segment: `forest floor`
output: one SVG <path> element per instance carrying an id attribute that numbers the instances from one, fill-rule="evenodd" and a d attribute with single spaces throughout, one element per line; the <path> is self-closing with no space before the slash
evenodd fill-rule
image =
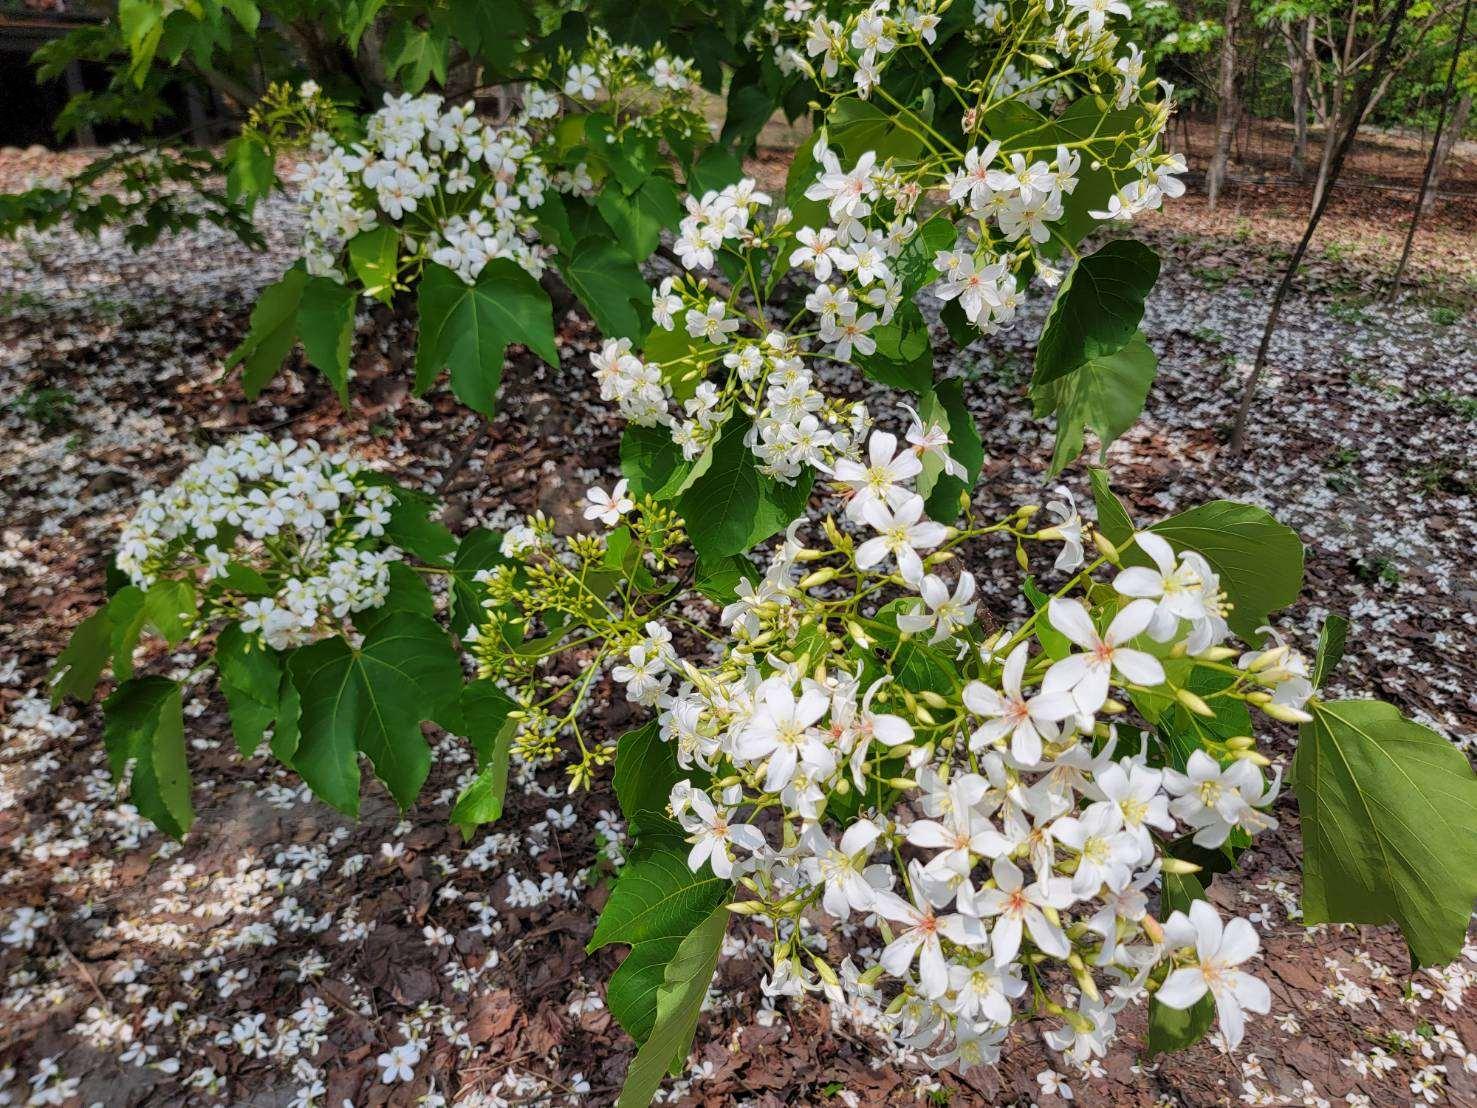
<path id="1" fill-rule="evenodd" d="M 340 445 L 412 482 L 433 483 L 477 423 L 443 392 L 410 397 L 409 335 L 368 313 L 361 319 L 351 411 L 343 413 L 319 378 L 297 365 L 252 405 L 222 366 L 256 294 L 292 259 L 297 213 L 280 199 L 260 213 L 270 249 L 253 254 L 209 230 L 174 237 L 141 254 L 60 231 L 0 251 L 0 1104 L 301 1105 L 612 1103 L 633 1049 L 602 1004 L 602 983 L 619 956 L 582 953 L 609 880 L 611 850 L 597 855 L 595 830 L 620 835 L 609 787 L 566 797 L 559 767 L 520 768 L 502 822 L 466 844 L 446 824 L 459 766 L 448 756 L 435 767 L 420 804 L 403 815 L 371 784 L 358 823 L 344 821 L 271 761 L 236 756 L 218 690 L 198 682 L 187 705 L 198 823 L 181 846 L 168 841 L 119 804 L 107 777 L 96 707 L 44 705 L 47 662 L 102 597 L 103 566 L 138 494 L 166 482 L 207 444 L 249 427 Z M 1298 234 L 1305 195 L 1272 187 L 1234 190 L 1214 217 L 1192 196 L 1139 225 L 1166 264 L 1144 323 L 1161 368 L 1143 419 L 1107 456 L 1114 483 L 1142 520 L 1221 495 L 1260 503 L 1299 531 L 1309 548 L 1304 598 L 1276 622 L 1306 648 L 1330 611 L 1354 623 L 1334 693 L 1384 697 L 1472 751 L 1477 739 L 1477 587 L 1470 546 L 1477 501 L 1477 210 L 1444 205 L 1421 234 L 1411 291 L 1393 307 L 1374 295 L 1397 256 L 1404 201 L 1342 194 L 1283 318 L 1245 458 L 1228 453 L 1227 428 L 1280 265 Z M 1394 928 L 1305 928 L 1298 919 L 1298 810 L 1286 791 L 1275 808 L 1281 827 L 1258 838 L 1241 873 L 1214 881 L 1211 897 L 1257 923 L 1275 1006 L 1231 1056 L 1212 1039 L 1169 1061 L 1142 1057 L 1143 1010 L 1122 1013 L 1118 1043 L 1086 1072 L 1048 1049 L 1035 1025 L 1015 1030 L 998 1069 L 935 1074 L 915 1055 L 893 1054 L 831 1018 L 823 1005 L 763 1002 L 764 935 L 734 928 L 688 1070 L 664 1095 L 681 1104 L 1017 1104 L 1162 1105 L 1477 1104 L 1477 941 L 1453 967 L 1414 972 Z M 502 411 L 449 488 L 451 525 L 503 527 L 536 507 L 568 522 L 585 485 L 615 473 L 619 422 L 590 385 L 591 325 L 562 320 L 560 369 L 517 358 L 505 376 Z M 1045 499 L 1051 429 L 1031 419 L 1024 389 L 1045 300 L 1037 294 L 1013 331 L 954 353 L 939 370 L 961 376 L 986 442 L 981 511 Z M 1009 616 L 1017 575 L 1005 556 L 973 567 L 994 616 Z M 405 1041 L 417 1044 L 413 1080 L 384 1082 L 378 1055 Z M 68 160 L 0 156 L 0 190 Z M 150 663 L 183 675 L 195 659 L 187 650 Z M 880 412 L 897 399 L 844 379 Z M 1083 502 L 1086 475 L 1079 465 L 1065 479 Z M 607 683 L 605 726 L 623 723 Z M 755 164 L 760 175 L 783 172 L 774 152 Z"/>

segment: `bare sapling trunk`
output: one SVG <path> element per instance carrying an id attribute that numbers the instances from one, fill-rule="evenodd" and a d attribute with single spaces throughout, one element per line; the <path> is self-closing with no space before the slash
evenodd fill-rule
<path id="1" fill-rule="evenodd" d="M 1306 174 L 1309 133 L 1309 63 L 1313 48 L 1313 21 L 1309 18 L 1296 25 L 1284 24 L 1283 32 L 1286 40 L 1291 87 L 1294 131 L 1290 159 L 1290 173 L 1299 180 Z"/>
<path id="2" fill-rule="evenodd" d="M 1441 180 L 1444 176 L 1455 146 L 1465 133 L 1473 104 L 1473 93 L 1469 90 L 1461 94 L 1452 113 L 1450 122 L 1438 136 L 1435 149 L 1435 156 L 1423 202 L 1423 210 L 1428 213 L 1434 209 Z"/>
<path id="3" fill-rule="evenodd" d="M 1208 209 L 1214 211 L 1224 183 L 1238 112 L 1236 73 L 1236 41 L 1243 0 L 1227 0 L 1225 34 L 1221 52 L 1217 92 L 1218 97 L 1215 141 L 1207 176 Z"/>
<path id="4" fill-rule="evenodd" d="M 1395 40 L 1411 0 L 1396 0 L 1388 28 L 1370 72 L 1358 85 L 1346 126 L 1330 160 L 1325 186 L 1314 208 L 1306 228 L 1290 260 L 1272 299 L 1252 370 L 1248 376 L 1237 412 L 1230 444 L 1232 453 L 1240 456 L 1244 449 L 1246 426 L 1259 382 L 1265 368 L 1270 345 L 1281 310 L 1303 258 L 1326 209 L 1333 183 L 1337 180 L 1376 86 L 1387 67 Z"/>
<path id="5" fill-rule="evenodd" d="M 1392 302 L 1397 299 L 1422 214 L 1426 207 L 1428 196 L 1433 194 L 1432 180 L 1436 172 L 1447 114 L 1454 94 L 1456 72 L 1466 37 L 1471 0 L 1464 0 L 1462 14 L 1447 75 L 1445 89 L 1436 122 L 1429 155 L 1401 254 L 1389 291 L 1389 298 Z M 1465 124 L 1465 118 L 1452 127 L 1453 134 L 1460 135 Z M 1470 105 L 1470 94 L 1466 99 Z"/>

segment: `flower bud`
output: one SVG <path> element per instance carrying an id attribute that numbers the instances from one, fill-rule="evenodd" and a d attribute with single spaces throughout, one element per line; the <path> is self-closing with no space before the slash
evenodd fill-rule
<path id="1" fill-rule="evenodd" d="M 729 902 L 726 906 L 731 913 L 743 916 L 750 916 L 758 914 L 763 911 L 763 905 L 760 901 L 752 900 Z"/>
<path id="2" fill-rule="evenodd" d="M 1242 735 L 1230 738 L 1225 741 L 1225 745 L 1228 749 L 1237 751 L 1251 749 L 1255 747 L 1256 741 L 1254 737 Z"/>
<path id="3" fill-rule="evenodd" d="M 1094 544 L 1108 561 L 1115 566 L 1121 566 L 1121 556 L 1116 546 L 1101 532 L 1095 529 L 1092 532 L 1092 539 Z"/>
<path id="4" fill-rule="evenodd" d="M 1260 705 L 1262 711 L 1273 718 L 1283 722 L 1292 723 L 1303 723 L 1310 722 L 1313 717 L 1307 712 L 1289 705 L 1275 703 L 1269 700 L 1268 702 Z"/>
<path id="5" fill-rule="evenodd" d="M 1225 661 L 1239 653 L 1233 648 L 1222 646 L 1216 646 L 1202 652 L 1196 657 L 1212 662 Z"/>
<path id="6" fill-rule="evenodd" d="M 1146 914 L 1141 921 L 1141 925 L 1151 941 L 1157 945 L 1163 944 L 1165 935 L 1162 926 L 1154 916 Z"/>
<path id="7" fill-rule="evenodd" d="M 924 690 L 918 694 L 918 698 L 928 705 L 934 708 L 943 709 L 948 707 L 948 702 L 944 697 L 937 693 L 930 690 Z"/>
<path id="8" fill-rule="evenodd" d="M 1019 567 L 1023 570 L 1029 569 L 1029 560 L 1023 547 L 1018 543 L 1016 547 L 1016 560 Z"/>
<path id="9" fill-rule="evenodd" d="M 1215 713 L 1203 698 L 1187 689 L 1181 688 L 1176 690 L 1175 696 L 1178 702 L 1194 714 L 1204 717 L 1215 718 Z"/>
<path id="10" fill-rule="evenodd" d="M 808 574 L 800 580 L 797 587 L 802 591 L 806 591 L 834 580 L 840 573 L 835 567 L 827 567 Z"/>
<path id="11" fill-rule="evenodd" d="M 871 639 L 857 622 L 850 620 L 845 623 L 848 633 L 857 646 L 865 650 L 870 650 L 873 644 Z"/>
<path id="12" fill-rule="evenodd" d="M 1202 867 L 1198 864 L 1170 856 L 1164 856 L 1161 866 L 1163 872 L 1174 875 L 1190 875 L 1200 872 Z"/>
<path id="13" fill-rule="evenodd" d="M 1257 673 L 1270 668 L 1283 661 L 1289 652 L 1289 646 L 1281 645 L 1263 652 L 1253 659 L 1248 667 L 1248 672 Z"/>

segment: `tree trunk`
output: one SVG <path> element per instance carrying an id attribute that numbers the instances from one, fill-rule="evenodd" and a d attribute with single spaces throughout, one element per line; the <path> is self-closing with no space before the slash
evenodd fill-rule
<path id="1" fill-rule="evenodd" d="M 1237 409 L 1230 444 L 1232 454 L 1241 455 L 1244 450 L 1248 421 L 1259 381 L 1265 369 L 1271 342 L 1281 310 L 1303 258 L 1326 209 L 1327 195 L 1338 175 L 1349 152 L 1375 86 L 1386 69 L 1394 42 L 1411 0 L 1396 0 L 1386 33 L 1368 76 L 1358 84 L 1346 128 L 1331 159 L 1325 194 L 1314 207 L 1308 223 L 1273 296 L 1254 362 Z"/>
<path id="2" fill-rule="evenodd" d="M 1424 210 L 1428 212 L 1434 208 L 1441 179 L 1456 144 L 1464 135 L 1473 105 L 1473 93 L 1469 89 L 1461 95 L 1453 111 L 1450 123 L 1443 129 L 1436 146 L 1434 163 L 1429 178 L 1423 205 Z"/>
<path id="3" fill-rule="evenodd" d="M 1221 53 L 1217 92 L 1218 97 L 1215 142 L 1207 177 L 1208 206 L 1211 211 L 1215 210 L 1220 192 L 1223 186 L 1238 114 L 1236 78 L 1236 40 L 1243 0 L 1227 0 L 1225 36 Z"/>
<path id="4" fill-rule="evenodd" d="M 1309 61 L 1313 48 L 1313 23 L 1310 17 L 1297 26 L 1284 26 L 1291 83 L 1294 132 L 1290 161 L 1290 172 L 1296 179 L 1302 179 L 1306 172 L 1309 132 Z"/>
<path id="5" fill-rule="evenodd" d="M 1454 91 L 1456 74 L 1466 36 L 1472 0 L 1464 0 L 1462 14 L 1447 75 L 1442 102 L 1437 118 L 1429 156 L 1423 174 L 1422 181 L 1397 268 L 1390 287 L 1389 297 L 1392 302 L 1397 298 L 1422 214 L 1426 209 L 1428 197 L 1433 194 L 1432 182 L 1435 175 L 1445 126 Z M 1465 118 L 1456 121 L 1451 133 L 1460 136 L 1465 125 Z M 1470 106 L 1470 93 L 1465 97 Z"/>

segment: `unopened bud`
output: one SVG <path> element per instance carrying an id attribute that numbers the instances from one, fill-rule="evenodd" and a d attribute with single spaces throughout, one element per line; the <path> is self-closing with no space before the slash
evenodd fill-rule
<path id="1" fill-rule="evenodd" d="M 886 782 L 890 787 L 902 790 L 910 790 L 915 789 L 919 786 L 916 781 L 910 778 L 904 777 L 888 778 Z"/>
<path id="2" fill-rule="evenodd" d="M 833 968 L 824 960 L 817 957 L 812 953 L 811 960 L 817 973 L 824 982 L 834 987 L 839 986 L 839 979 Z"/>
<path id="3" fill-rule="evenodd" d="M 1289 646 L 1282 645 L 1263 652 L 1251 661 L 1248 670 L 1254 673 L 1261 672 L 1274 666 L 1283 661 L 1289 652 Z"/>
<path id="4" fill-rule="evenodd" d="M 1121 556 L 1116 546 L 1101 532 L 1094 529 L 1092 533 L 1092 540 L 1102 554 L 1112 565 L 1121 566 Z"/>
<path id="5" fill-rule="evenodd" d="M 798 551 L 795 555 L 795 560 L 798 562 L 806 563 L 827 557 L 831 552 L 828 551 L 805 548 Z"/>
<path id="6" fill-rule="evenodd" d="M 937 551 L 925 557 L 924 562 L 925 566 L 931 568 L 946 563 L 956 557 L 955 551 Z"/>
<path id="7" fill-rule="evenodd" d="M 1016 512 L 1016 516 L 1023 521 L 1031 518 L 1038 513 L 1041 509 L 1040 505 L 1035 504 L 1021 505 Z"/>
<path id="8" fill-rule="evenodd" d="M 1287 705 L 1269 701 L 1261 705 L 1261 710 L 1266 714 L 1277 720 L 1289 723 L 1304 723 L 1312 721 L 1312 716 L 1303 710 Z"/>
<path id="9" fill-rule="evenodd" d="M 918 698 L 931 707 L 941 709 L 948 707 L 948 702 L 942 695 L 930 690 L 924 690 L 918 694 Z"/>
<path id="10" fill-rule="evenodd" d="M 845 625 L 848 633 L 857 646 L 865 650 L 872 647 L 872 641 L 858 622 L 848 620 Z"/>
<path id="11" fill-rule="evenodd" d="M 1146 914 L 1141 922 L 1145 932 L 1154 944 L 1162 944 L 1164 940 L 1164 932 L 1162 926 L 1156 918 L 1151 915 Z"/>
<path id="12" fill-rule="evenodd" d="M 1164 873 L 1183 876 L 1197 873 L 1201 871 L 1202 867 L 1195 863 L 1170 856 L 1163 857 L 1161 868 Z"/>
<path id="13" fill-rule="evenodd" d="M 1176 698 L 1180 704 L 1196 715 L 1214 719 L 1215 713 L 1203 698 L 1187 689 L 1182 688 L 1176 690 Z"/>
<path id="14" fill-rule="evenodd" d="M 1064 540 L 1066 536 L 1062 530 L 1058 527 L 1053 526 L 1035 532 L 1032 537 L 1038 540 L 1047 541 L 1059 541 Z"/>
<path id="15" fill-rule="evenodd" d="M 1236 760 L 1248 761 L 1260 767 L 1265 767 L 1271 765 L 1271 760 L 1259 752 L 1254 750 L 1244 750 L 1233 753 Z"/>
<path id="16" fill-rule="evenodd" d="M 1233 648 L 1222 646 L 1216 646 L 1202 652 L 1197 656 L 1207 661 L 1216 662 L 1224 661 L 1237 655 L 1237 651 Z"/>
<path id="17" fill-rule="evenodd" d="M 1254 737 L 1244 735 L 1231 737 L 1225 741 L 1225 745 L 1228 749 L 1235 750 L 1247 750 L 1255 747 L 1256 741 Z"/>
<path id="18" fill-rule="evenodd" d="M 1029 569 L 1029 560 L 1023 547 L 1018 543 L 1016 547 L 1016 560 L 1019 567 L 1023 570 Z"/>
<path id="19" fill-rule="evenodd" d="M 750 916 L 758 914 L 763 911 L 763 903 L 753 900 L 745 900 L 747 901 L 731 902 L 726 906 L 731 913 L 743 916 Z"/>
<path id="20" fill-rule="evenodd" d="M 838 570 L 833 567 L 827 567 L 809 574 L 801 579 L 798 583 L 798 588 L 802 591 L 806 591 L 834 580 L 839 574 Z"/>
<path id="21" fill-rule="evenodd" d="M 928 725 L 934 725 L 936 720 L 926 707 L 919 705 L 914 709 L 916 717 Z"/>
<path id="22" fill-rule="evenodd" d="M 1127 706 L 1114 698 L 1109 697 L 1105 701 L 1099 713 L 1111 715 L 1121 714 L 1127 711 Z"/>

